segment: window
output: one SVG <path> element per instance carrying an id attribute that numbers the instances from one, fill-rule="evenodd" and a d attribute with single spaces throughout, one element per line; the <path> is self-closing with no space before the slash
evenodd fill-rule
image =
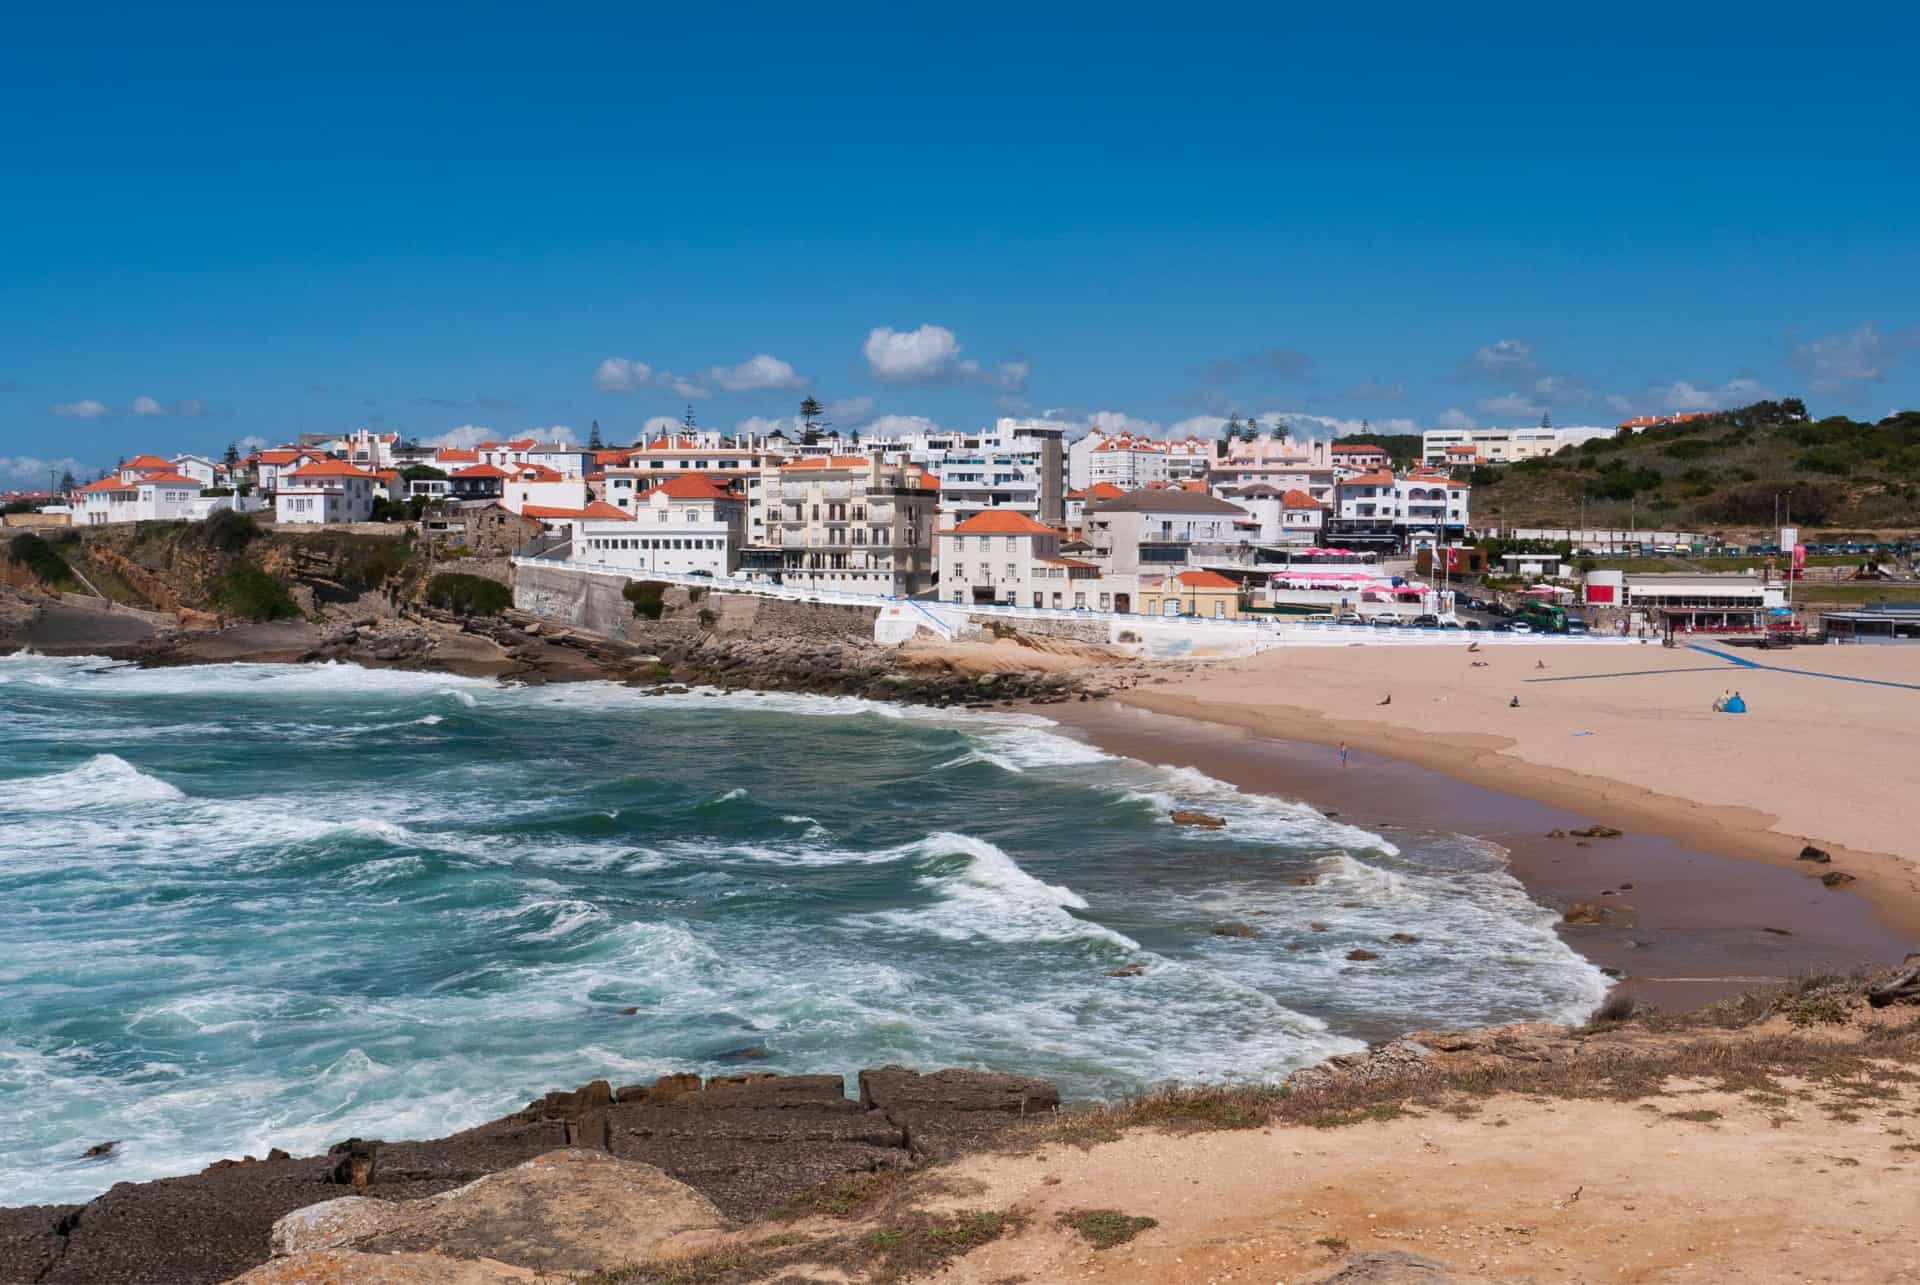
<path id="1" fill-rule="evenodd" d="M 1109 610 L 1111 605 L 1111 594 L 1103 592 L 1098 595 L 1098 605 L 1100 610 Z M 1078 594 L 1077 599 L 1084 599 L 1084 594 Z"/>
<path id="2" fill-rule="evenodd" d="M 1214 610 L 1213 614 L 1216 619 L 1225 617 L 1224 602 L 1217 599 L 1214 604 Z"/>
<path id="3" fill-rule="evenodd" d="M 1034 608 L 1042 608 L 1044 605 L 1042 592 L 1038 591 L 1034 591 L 1032 595 L 1032 604 Z"/>

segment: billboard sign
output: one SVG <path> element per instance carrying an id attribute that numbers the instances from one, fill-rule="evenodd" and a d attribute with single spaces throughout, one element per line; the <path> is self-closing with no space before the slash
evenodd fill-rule
<path id="1" fill-rule="evenodd" d="M 1799 542 L 1798 527 L 1784 526 L 1780 528 L 1778 547 L 1781 551 L 1792 550 Z"/>

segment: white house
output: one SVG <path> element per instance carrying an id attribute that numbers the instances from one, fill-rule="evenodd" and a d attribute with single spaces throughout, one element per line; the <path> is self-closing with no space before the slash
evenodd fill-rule
<path id="1" fill-rule="evenodd" d="M 347 462 L 370 472 L 394 468 L 396 464 L 395 452 L 401 436 L 396 432 L 377 434 L 364 427 L 330 444 L 332 451 Z"/>
<path id="2" fill-rule="evenodd" d="M 1161 482 L 1207 477 L 1214 453 L 1213 443 L 1197 437 L 1161 441 L 1129 433 L 1109 434 L 1096 429 L 1071 444 L 1067 452 L 1070 487 L 1081 490 L 1104 481 L 1130 490 Z"/>
<path id="3" fill-rule="evenodd" d="M 594 503 L 576 535 L 576 558 L 639 572 L 707 573 L 716 577 L 731 576 L 739 567 L 747 529 L 747 507 L 745 497 L 701 474 L 683 474 L 667 478 L 639 497 L 632 513 L 605 503 Z M 543 517 L 545 511 L 529 508 L 526 515 Z"/>
<path id="4" fill-rule="evenodd" d="M 312 524 L 368 521 L 371 516 L 378 480 L 375 475 L 343 461 L 328 459 L 312 463 L 279 477 L 275 506 L 277 522 Z"/>
<path id="5" fill-rule="evenodd" d="M 1263 482 L 1236 488 L 1219 488 L 1216 494 L 1250 514 L 1255 525 L 1250 534 L 1254 542 L 1268 546 L 1317 544 L 1322 529 L 1324 517 L 1330 507 L 1299 489 L 1281 489 Z"/>
<path id="6" fill-rule="evenodd" d="M 200 498 L 202 487 L 197 480 L 171 472 L 156 472 L 129 481 L 113 478 L 104 479 L 80 488 L 75 495 L 81 501 L 75 525 L 103 525 L 126 522 L 192 518 L 192 507 Z"/>
<path id="7" fill-rule="evenodd" d="M 1171 488 L 1134 490 L 1116 499 L 1087 503 L 1084 535 L 1105 561 L 1109 573 L 1132 575 L 1187 565 L 1193 545 L 1235 546 L 1245 542 L 1247 510 L 1203 491 Z"/>
<path id="8" fill-rule="evenodd" d="M 548 467 L 536 464 L 519 464 L 512 466 L 494 466 L 502 469 L 507 475 L 501 481 L 500 504 L 511 512 L 520 513 L 528 505 L 550 508 L 579 510 L 586 507 L 589 502 L 588 486 L 583 475 L 568 477 Z M 478 471 L 470 468 L 455 476 L 463 478 Z"/>
<path id="9" fill-rule="evenodd" d="M 537 444 L 524 451 L 524 462 L 545 467 L 567 478 L 584 478 L 587 474 L 599 471 L 595 453 L 588 448 L 561 444 Z"/>
<path id="10" fill-rule="evenodd" d="M 276 492 L 283 476 L 308 465 L 327 461 L 331 458 L 320 452 L 304 448 L 274 448 L 257 451 L 247 462 L 253 468 L 258 489 L 269 494 Z"/>
<path id="11" fill-rule="evenodd" d="M 222 480 L 226 472 L 224 467 L 205 457 L 192 454 L 181 454 L 172 458 L 170 472 L 193 479 L 208 487 L 224 484 Z"/>

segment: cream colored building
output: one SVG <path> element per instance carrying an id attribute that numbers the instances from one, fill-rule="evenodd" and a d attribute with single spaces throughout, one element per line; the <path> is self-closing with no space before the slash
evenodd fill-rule
<path id="1" fill-rule="evenodd" d="M 925 592 L 933 583 L 933 524 L 939 494 L 937 482 L 916 465 L 883 463 L 864 456 L 820 456 L 764 465 L 759 474 L 765 535 L 755 542 L 749 512 L 749 546 L 742 560 L 742 571 L 778 574 L 783 583 L 880 595 L 909 596 Z"/>

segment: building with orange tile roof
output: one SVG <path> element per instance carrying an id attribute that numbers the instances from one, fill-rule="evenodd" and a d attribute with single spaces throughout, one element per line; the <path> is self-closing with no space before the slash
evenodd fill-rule
<path id="1" fill-rule="evenodd" d="M 786 583 L 903 597 L 922 593 L 931 585 L 934 572 L 934 521 L 939 496 L 919 466 L 852 455 L 810 457 L 762 466 L 757 496 L 749 490 L 749 505 L 758 498 L 762 516 L 758 525 L 749 520 L 749 543 L 741 564 L 747 572 L 779 577 Z"/>
<path id="2" fill-rule="evenodd" d="M 275 494 L 275 521 L 284 524 L 326 524 L 370 521 L 379 480 L 374 474 L 341 460 L 326 458 L 306 461 L 300 467 L 281 473 Z"/>

